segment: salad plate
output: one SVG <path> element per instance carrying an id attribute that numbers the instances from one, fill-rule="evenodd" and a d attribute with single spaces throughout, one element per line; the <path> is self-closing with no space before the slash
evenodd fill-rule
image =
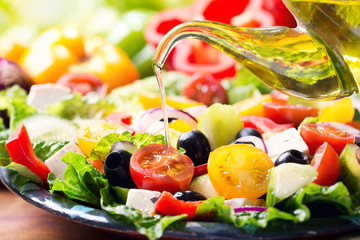
<path id="1" fill-rule="evenodd" d="M 189 222 L 172 226 L 165 230 L 163 237 L 165 239 L 286 239 L 290 238 L 295 239 L 327 239 L 341 236 L 348 233 L 360 231 L 360 226 L 356 225 L 349 221 L 338 216 L 331 216 L 324 218 L 313 218 L 307 222 L 295 224 L 290 222 L 275 222 L 264 229 L 257 229 L 255 233 L 249 234 L 242 230 L 226 223 L 208 222 Z M 40 208 L 70 221 L 112 232 L 124 236 L 134 238 L 146 238 L 138 232 L 134 227 L 125 222 L 121 222 L 103 210 L 92 208 L 75 202 L 59 195 L 51 194 L 48 190 L 30 182 L 24 184 L 17 180 L 20 173 L 2 167 L 0 170 L 0 177 L 5 186 L 11 191 L 26 201 Z"/>

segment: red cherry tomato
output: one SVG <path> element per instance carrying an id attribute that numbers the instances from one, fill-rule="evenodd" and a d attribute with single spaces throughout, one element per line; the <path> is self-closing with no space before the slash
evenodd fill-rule
<path id="1" fill-rule="evenodd" d="M 112 113 L 106 116 L 105 119 L 106 121 L 111 122 L 118 124 L 124 124 L 131 125 L 132 123 L 132 115 L 126 113 L 118 112 L 114 112 L 116 113 Z"/>
<path id="2" fill-rule="evenodd" d="M 164 191 L 160 196 L 157 201 L 155 207 L 156 212 L 163 215 L 176 215 L 187 214 L 187 220 L 188 220 L 192 219 L 195 215 L 197 207 L 202 203 L 204 202 L 202 201 L 189 201 L 179 200 L 172 196 L 172 194 L 168 192 Z"/>
<path id="3" fill-rule="evenodd" d="M 84 95 L 94 91 L 98 93 L 102 96 L 105 96 L 107 89 L 107 85 L 106 85 L 97 77 L 91 74 L 81 73 L 67 73 L 60 77 L 56 83 L 71 88 L 74 92 L 78 92 Z"/>
<path id="4" fill-rule="evenodd" d="M 140 188 L 149 190 L 166 191 L 173 193 L 188 189 L 189 185 L 194 173 L 194 166 L 192 160 L 174 148 L 170 147 L 168 153 L 166 150 L 166 146 L 159 144 L 151 144 L 137 150 L 132 156 L 130 160 L 130 173 L 136 185 Z"/>
<path id="5" fill-rule="evenodd" d="M 286 124 L 278 124 L 268 118 L 255 116 L 242 116 L 241 119 L 244 125 L 244 127 L 250 127 L 255 129 L 259 131 L 262 135 L 264 139 L 268 139 L 269 138 L 273 135 L 293 127 L 293 124 L 290 123 Z"/>
<path id="6" fill-rule="evenodd" d="M 311 164 L 318 172 L 317 180 L 314 180 L 314 183 L 324 186 L 330 186 L 334 184 L 337 180 L 339 178 L 341 166 L 339 157 L 332 146 L 326 142 L 325 142 L 317 149 L 312 159 Z"/>
<path id="7" fill-rule="evenodd" d="M 272 120 L 277 123 L 281 124 L 288 123 L 293 123 L 295 127 L 298 127 L 303 120 L 307 117 L 315 117 L 318 115 L 319 109 L 312 107 L 299 104 L 287 104 L 271 102 L 263 102 L 263 108 L 264 116 Z"/>
<path id="8" fill-rule="evenodd" d="M 347 143 L 353 143 L 355 140 L 355 136 L 349 133 L 343 131 L 334 127 L 320 123 L 307 123 L 302 125 L 300 132 L 301 137 L 303 138 L 307 145 L 309 149 L 309 154 L 313 155 L 318 147 L 320 147 L 325 141 L 332 146 L 339 156 Z"/>
<path id="9" fill-rule="evenodd" d="M 208 106 L 212 105 L 214 103 L 221 103 L 226 104 L 228 101 L 227 92 L 222 86 L 220 82 L 216 81 L 216 79 L 209 74 L 194 74 L 191 81 L 187 84 L 183 90 L 183 95 L 190 99 L 192 99 L 202 103 Z"/>

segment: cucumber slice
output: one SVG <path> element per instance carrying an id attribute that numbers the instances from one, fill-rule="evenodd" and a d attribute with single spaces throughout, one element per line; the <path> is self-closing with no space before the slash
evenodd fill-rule
<path id="1" fill-rule="evenodd" d="M 269 182 L 267 191 L 266 204 L 267 207 L 273 206 L 277 203 L 289 197 L 295 193 L 302 188 L 308 185 L 314 181 L 317 177 L 318 173 L 315 168 L 309 165 L 305 165 L 294 163 L 284 163 L 280 165 L 271 169 L 270 172 Z"/>
<path id="2" fill-rule="evenodd" d="M 212 150 L 214 150 L 219 147 L 225 145 L 229 144 L 235 140 L 236 135 L 239 130 L 243 128 L 243 124 L 238 114 L 237 114 L 232 106 L 216 103 L 212 105 L 200 116 L 197 129 L 203 133 L 208 139 Z"/>
<path id="3" fill-rule="evenodd" d="M 216 196 L 218 196 L 218 194 L 212 185 L 212 184 L 207 173 L 198 177 L 194 178 L 190 184 L 189 189 L 190 190 L 198 192 L 205 196 L 206 198 L 210 198 Z"/>
<path id="4" fill-rule="evenodd" d="M 48 141 L 61 141 L 65 140 L 77 143 L 77 127 L 73 123 L 66 119 L 54 116 L 48 115 L 39 114 L 37 115 L 33 115 L 29 117 L 24 119 L 23 122 L 28 132 L 29 136 L 32 141 L 37 141 L 41 140 Z"/>
<path id="5" fill-rule="evenodd" d="M 360 191 L 360 165 L 356 157 L 356 151 L 359 147 L 356 144 L 352 143 L 348 143 L 340 155 L 341 168 L 340 175 L 339 179 L 342 181 L 351 193 L 355 193 L 359 191 Z"/>

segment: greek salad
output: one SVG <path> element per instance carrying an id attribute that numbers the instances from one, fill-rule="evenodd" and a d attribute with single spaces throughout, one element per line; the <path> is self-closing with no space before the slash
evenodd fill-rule
<path id="1" fill-rule="evenodd" d="M 328 206 L 333 215 L 344 216 L 355 223 L 359 223 L 360 211 L 360 151 L 358 146 L 360 139 L 360 115 L 355 106 L 358 102 L 357 96 L 326 102 L 318 102 L 295 99 L 261 86 L 252 86 L 225 80 L 221 82 L 202 76 L 191 77 L 175 72 L 164 73 L 170 129 L 170 146 L 168 150 L 165 145 L 163 117 L 155 79 L 150 77 L 116 89 L 105 96 L 93 91 L 83 95 L 65 86 L 57 84 L 33 85 L 28 93 L 17 85 L 0 92 L 0 108 L 9 119 L 2 118 L 0 137 L 0 166 L 18 172 L 24 182 L 33 181 L 52 192 L 87 206 L 95 207 L 127 220 L 150 239 L 159 239 L 168 226 L 179 221 L 214 221 L 230 223 L 252 234 L 258 228 L 265 228 L 272 221 L 284 220 L 298 223 L 310 220 L 316 203 Z M 229 101 L 229 97 L 240 91 L 249 93 L 247 98 Z M 199 90 L 198 86 L 218 86 L 214 92 L 192 93 Z M 193 95 L 201 98 L 190 99 Z"/>

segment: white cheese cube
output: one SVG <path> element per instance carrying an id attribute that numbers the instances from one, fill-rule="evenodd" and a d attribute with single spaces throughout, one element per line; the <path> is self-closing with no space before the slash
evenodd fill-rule
<path id="1" fill-rule="evenodd" d="M 288 150 L 295 149 L 307 155 L 309 154 L 309 150 L 306 144 L 300 135 L 298 131 L 294 128 L 290 128 L 266 140 L 265 143 L 266 146 L 268 151 L 268 155 L 269 155 L 273 162 L 284 152 Z"/>
<path id="2" fill-rule="evenodd" d="M 57 178 L 59 178 L 64 181 L 64 173 L 67 166 L 68 165 L 61 160 L 61 159 L 66 153 L 70 151 L 71 152 L 78 153 L 82 155 L 84 155 L 83 154 L 80 149 L 75 143 L 71 142 L 70 142 L 62 148 L 49 158 L 45 161 L 45 163 L 49 169 L 54 175 Z"/>
<path id="3" fill-rule="evenodd" d="M 154 214 L 155 210 L 155 204 L 161 193 L 157 191 L 153 191 L 141 189 L 130 189 L 128 193 L 127 201 L 126 204 L 127 206 L 131 206 L 146 214 Z"/>
<path id="4" fill-rule="evenodd" d="M 49 106 L 57 102 L 63 98 L 66 95 L 71 93 L 71 89 L 67 87 L 61 85 L 50 83 L 47 84 L 33 85 L 30 90 L 29 94 L 27 98 L 27 104 L 36 108 L 39 112 L 43 111 Z"/>

